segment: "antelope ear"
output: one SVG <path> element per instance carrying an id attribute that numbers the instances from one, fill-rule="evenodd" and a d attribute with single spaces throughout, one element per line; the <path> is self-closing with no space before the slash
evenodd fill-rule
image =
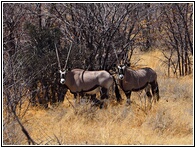
<path id="1" fill-rule="evenodd" d="M 119 69 L 122 67 L 118 66 Z"/>
<path id="2" fill-rule="evenodd" d="M 59 70 L 60 74 L 65 74 L 67 72 L 65 71 Z"/>
<path id="3" fill-rule="evenodd" d="M 126 66 L 130 67 L 130 62 L 129 64 L 127 61 Z"/>

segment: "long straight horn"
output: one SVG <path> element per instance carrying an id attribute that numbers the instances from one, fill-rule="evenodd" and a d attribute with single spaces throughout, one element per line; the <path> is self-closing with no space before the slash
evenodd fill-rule
<path id="1" fill-rule="evenodd" d="M 68 52 L 68 53 L 65 65 L 63 70 L 65 70 L 67 66 L 67 64 L 69 57 L 72 46 L 72 41 Z"/>
<path id="2" fill-rule="evenodd" d="M 124 64 L 127 63 L 128 55 L 128 53 L 126 51 L 124 62 Z"/>
<path id="3" fill-rule="evenodd" d="M 115 48 L 112 49 L 114 49 L 115 57 L 116 55 L 117 65 L 119 65 L 120 64 L 117 53 Z"/>
<path id="4" fill-rule="evenodd" d="M 61 67 L 59 58 L 58 51 L 56 46 L 56 42 L 55 44 L 56 56 L 57 56 L 58 66 L 59 70 L 61 70 Z"/>

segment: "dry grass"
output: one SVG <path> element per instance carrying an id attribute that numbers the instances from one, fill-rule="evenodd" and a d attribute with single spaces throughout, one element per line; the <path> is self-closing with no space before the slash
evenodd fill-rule
<path id="1" fill-rule="evenodd" d="M 35 108 L 31 107 L 28 111 L 23 119 L 23 122 L 33 139 L 37 142 L 43 145 L 57 145 L 61 144 L 66 145 L 192 145 L 193 143 L 193 80 L 191 75 L 184 78 L 166 78 L 164 74 L 164 68 L 161 67 L 161 62 L 157 57 L 161 56 L 160 52 L 155 51 L 140 56 L 141 59 L 138 64 L 142 65 L 146 65 L 153 68 L 157 71 L 159 78 L 160 95 L 161 97 L 160 101 L 156 104 L 154 104 L 151 110 L 145 110 L 145 108 L 140 105 L 140 98 L 144 97 L 142 93 L 133 93 L 132 98 L 134 99 L 131 107 L 126 106 L 124 101 L 120 106 L 113 103 L 109 104 L 107 108 L 101 110 L 99 109 L 90 107 L 90 105 L 84 105 L 78 106 L 74 109 L 65 98 L 64 103 L 56 107 L 52 107 L 47 110 Z M 71 94 L 67 94 L 67 98 L 73 103 L 73 97 Z M 27 144 L 26 138 L 20 144 Z M 122 98 L 125 98 L 124 94 Z"/>

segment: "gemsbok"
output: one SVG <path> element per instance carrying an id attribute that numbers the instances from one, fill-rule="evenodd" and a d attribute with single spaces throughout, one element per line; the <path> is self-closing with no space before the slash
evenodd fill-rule
<path id="1" fill-rule="evenodd" d="M 118 74 L 119 84 L 121 88 L 124 92 L 127 98 L 127 105 L 129 105 L 131 104 L 131 100 L 130 99 L 132 91 L 138 91 L 144 89 L 145 89 L 146 93 L 146 94 L 148 97 L 148 101 L 150 104 L 150 109 L 152 104 L 151 98 L 152 100 L 152 96 L 150 90 L 151 87 L 151 89 L 153 96 L 154 103 L 159 100 L 160 96 L 159 95 L 159 89 L 157 80 L 157 76 L 156 72 L 152 69 L 148 67 L 143 68 L 136 70 L 131 69 L 127 64 L 122 64 L 124 65 L 119 65 L 117 66 L 118 70 Z M 150 84 L 150 87 L 149 86 Z"/>
<path id="2" fill-rule="evenodd" d="M 66 71 L 68 70 L 62 71 L 60 69 L 60 74 L 61 80 L 60 78 L 60 83 L 65 85 L 70 91 L 71 93 L 76 95 L 78 93 L 82 95 L 85 93 L 86 94 L 90 94 L 93 101 L 97 101 L 96 98 L 96 93 L 100 92 L 101 96 L 101 100 L 107 98 L 108 98 L 108 91 L 115 81 L 112 75 L 110 75 L 107 71 L 103 70 L 97 71 L 88 71 L 81 69 L 73 69 L 70 71 Z M 117 99 L 118 100 L 120 99 L 118 94 L 119 94 L 118 90 L 119 89 L 115 88 L 115 91 Z M 99 104 L 102 105 L 104 104 Z"/>
<path id="3" fill-rule="evenodd" d="M 89 71 L 81 69 L 77 69 L 67 70 L 66 68 L 69 55 L 71 49 L 71 45 L 68 54 L 67 59 L 65 65 L 63 69 L 61 68 L 58 53 L 57 49 L 56 47 L 56 52 L 57 56 L 58 64 L 60 75 L 60 83 L 65 85 L 75 97 L 79 94 L 82 96 L 85 94 L 90 94 L 91 98 L 91 100 L 102 108 L 103 106 L 103 102 L 96 99 L 96 93 L 99 92 L 100 92 L 101 98 L 101 100 L 108 98 L 108 92 L 110 87 L 114 84 L 115 84 L 115 92 L 117 101 L 120 102 L 121 97 L 119 91 L 118 87 L 114 78 L 110 73 L 104 70 L 96 71 Z"/>

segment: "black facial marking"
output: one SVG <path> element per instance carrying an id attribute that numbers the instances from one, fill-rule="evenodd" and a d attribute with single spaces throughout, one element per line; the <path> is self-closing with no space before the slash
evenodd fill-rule
<path id="1" fill-rule="evenodd" d="M 124 75 L 124 70 L 122 65 L 121 64 L 118 68 L 118 70 L 119 76 L 120 74 Z"/>

